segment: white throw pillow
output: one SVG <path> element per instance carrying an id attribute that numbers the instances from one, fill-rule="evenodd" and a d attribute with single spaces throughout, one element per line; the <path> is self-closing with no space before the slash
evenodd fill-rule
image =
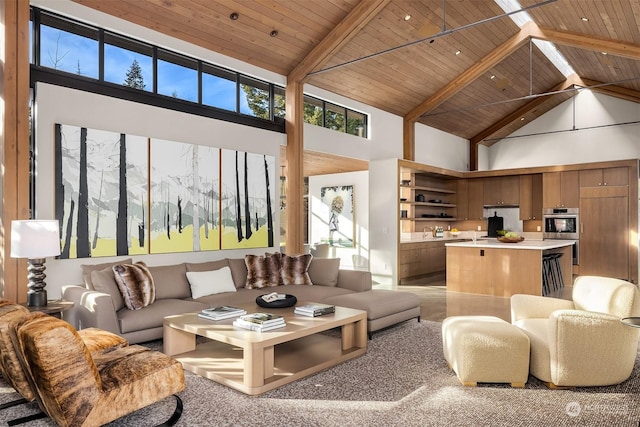
<path id="1" fill-rule="evenodd" d="M 231 273 L 230 267 L 224 267 L 218 270 L 199 272 L 187 272 L 186 275 L 190 285 L 192 297 L 194 299 L 209 295 L 225 292 L 235 292 L 236 290 Z"/>

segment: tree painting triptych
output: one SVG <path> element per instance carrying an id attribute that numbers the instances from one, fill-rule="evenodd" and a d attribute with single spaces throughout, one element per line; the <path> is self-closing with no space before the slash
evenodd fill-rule
<path id="1" fill-rule="evenodd" d="M 91 129 L 75 126 L 55 124 L 55 215 L 60 224 L 61 258 L 74 258 L 207 251 L 226 249 L 272 247 L 274 243 L 274 221 L 272 203 L 274 199 L 275 157 L 265 155 Z"/>

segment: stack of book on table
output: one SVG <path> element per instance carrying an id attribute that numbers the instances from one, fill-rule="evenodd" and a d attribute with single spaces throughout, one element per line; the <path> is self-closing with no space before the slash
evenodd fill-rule
<path id="1" fill-rule="evenodd" d="M 286 324 L 283 316 L 267 313 L 253 313 L 242 315 L 232 323 L 233 325 L 238 327 L 255 331 L 262 332 L 284 327 Z"/>
<path id="2" fill-rule="evenodd" d="M 315 303 L 313 304 L 308 304 L 300 306 L 296 306 L 293 313 L 300 315 L 311 317 L 315 317 L 333 313 L 335 313 L 335 306 L 333 305 Z"/>
<path id="3" fill-rule="evenodd" d="M 217 307 L 213 307 L 202 310 L 198 315 L 200 317 L 211 320 L 220 320 L 239 316 L 248 313 L 244 309 L 232 306 L 219 306 Z"/>

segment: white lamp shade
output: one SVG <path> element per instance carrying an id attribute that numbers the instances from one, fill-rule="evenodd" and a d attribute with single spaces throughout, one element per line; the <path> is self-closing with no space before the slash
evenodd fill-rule
<path id="1" fill-rule="evenodd" d="M 18 220 L 12 221 L 11 234 L 11 257 L 16 258 L 27 258 L 34 259 L 60 255 L 60 243 L 59 224 L 58 220 Z"/>

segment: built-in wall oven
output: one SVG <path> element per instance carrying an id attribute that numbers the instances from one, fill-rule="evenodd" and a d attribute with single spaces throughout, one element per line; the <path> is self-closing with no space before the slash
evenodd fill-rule
<path id="1" fill-rule="evenodd" d="M 543 239 L 562 239 L 575 240 L 576 242 L 573 248 L 573 265 L 579 265 L 579 208 L 545 208 L 543 211 Z"/>

